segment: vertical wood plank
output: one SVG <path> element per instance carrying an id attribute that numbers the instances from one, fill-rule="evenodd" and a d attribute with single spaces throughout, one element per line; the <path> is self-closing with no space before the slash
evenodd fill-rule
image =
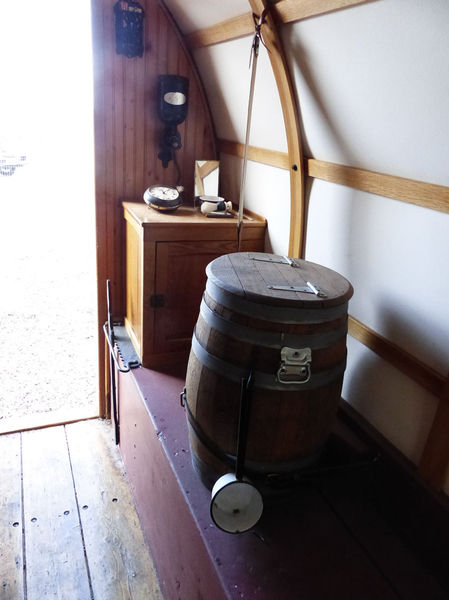
<path id="1" fill-rule="evenodd" d="M 21 483 L 21 462 L 20 433 L 0 436 L 0 455 L 1 459 L 0 484 L 0 600 L 22 600 L 24 596 L 22 537 L 22 530 L 23 526 L 22 518 Z"/>
<path id="2" fill-rule="evenodd" d="M 41 600 L 45 598 L 56 598 L 60 600 L 85 600 L 91 598 L 78 513 L 64 431 L 64 427 L 55 427 L 37 431 L 22 433 L 23 480 L 24 524 L 26 544 L 26 572 L 27 600 Z"/>
<path id="3" fill-rule="evenodd" d="M 115 47 L 114 52 L 110 57 L 113 68 L 113 79 L 114 103 L 111 109 L 111 116 L 114 124 L 113 137 L 111 141 L 114 154 L 113 187 L 112 193 L 108 198 L 108 228 L 109 232 L 108 241 L 108 260 L 109 266 L 108 271 L 112 286 L 112 302 L 114 315 L 121 317 L 123 309 L 123 301 L 121 259 L 123 250 L 121 245 L 122 239 L 122 225 L 118 199 L 122 195 L 130 194 L 128 182 L 133 164 L 129 158 L 132 151 L 132 139 L 127 136 L 127 121 L 131 112 L 131 108 L 127 102 L 129 96 L 128 89 L 134 84 L 128 74 L 130 68 L 129 61 L 134 60 L 115 54 Z"/>
<path id="4" fill-rule="evenodd" d="M 146 548 L 134 504 L 125 478 L 124 469 L 119 452 L 112 439 L 113 431 L 107 423 L 99 421 L 71 425 L 66 428 L 75 483 L 80 506 L 87 558 L 90 566 L 92 586 L 95 599 L 122 600 L 162 600 L 152 561 Z"/>
<path id="5" fill-rule="evenodd" d="M 146 51 L 153 60 L 145 60 L 145 86 L 144 91 L 145 103 L 144 110 L 150 114 L 156 114 L 157 106 L 156 99 L 157 79 L 157 75 L 167 71 L 161 71 L 161 67 L 159 63 L 161 59 L 159 49 L 163 43 L 164 37 L 164 32 L 160 26 L 160 20 L 158 8 L 156 3 L 150 2 L 146 8 L 146 34 L 147 44 Z M 145 189 L 151 184 L 157 181 L 157 150 L 159 142 L 160 132 L 160 125 L 157 118 L 146 120 L 144 131 L 145 144 L 144 157 Z"/>
<path id="6" fill-rule="evenodd" d="M 144 191 L 147 187 L 145 173 L 145 164 L 144 160 L 145 154 L 145 128 L 141 126 L 145 118 L 145 113 L 147 109 L 147 89 L 148 83 L 146 80 L 146 61 L 140 60 L 135 60 L 135 75 L 136 81 L 141 82 L 142 88 L 142 93 L 136 93 L 135 104 L 135 137 L 134 141 L 135 149 L 135 167 L 134 184 L 135 188 L 134 197 L 141 198 Z M 141 127 L 143 130 L 141 135 L 136 134 Z"/>
<path id="7" fill-rule="evenodd" d="M 122 181 L 118 183 L 118 187 L 116 195 L 120 194 L 120 186 L 125 197 L 134 197 L 134 188 L 133 184 L 135 176 L 134 165 L 135 165 L 134 144 L 135 124 L 134 126 L 135 112 L 135 107 L 136 87 L 141 85 L 141 82 L 135 82 L 134 65 L 137 60 L 142 60 L 140 57 L 130 58 L 121 57 L 122 61 L 122 66 L 123 88 L 120 95 L 123 97 L 123 109 L 121 128 L 122 138 L 123 157 L 121 157 L 120 164 L 117 160 L 117 172 Z"/>

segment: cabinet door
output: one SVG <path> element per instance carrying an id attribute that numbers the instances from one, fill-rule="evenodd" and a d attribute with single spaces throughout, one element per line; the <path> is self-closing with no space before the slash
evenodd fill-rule
<path id="1" fill-rule="evenodd" d="M 163 297 L 163 305 L 154 309 L 155 353 L 162 353 L 183 351 L 190 348 L 193 329 L 197 319 L 201 300 L 205 287 L 207 278 L 205 272 L 206 265 L 220 255 L 236 251 L 236 241 L 206 241 L 184 242 L 157 242 L 156 257 L 156 278 L 155 293 Z"/>

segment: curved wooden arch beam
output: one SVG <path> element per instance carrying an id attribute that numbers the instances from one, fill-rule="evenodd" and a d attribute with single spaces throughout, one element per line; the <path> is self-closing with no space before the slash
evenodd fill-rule
<path id="1" fill-rule="evenodd" d="M 291 204 L 290 225 L 289 245 L 288 254 L 293 257 L 304 257 L 305 223 L 304 171 L 298 113 L 289 70 L 283 49 L 274 20 L 268 12 L 261 30 L 264 43 L 267 49 L 279 93 L 283 114 L 287 140 L 290 177 Z M 269 3 L 264 0 L 249 0 L 250 7 L 255 15 L 260 15 Z"/>

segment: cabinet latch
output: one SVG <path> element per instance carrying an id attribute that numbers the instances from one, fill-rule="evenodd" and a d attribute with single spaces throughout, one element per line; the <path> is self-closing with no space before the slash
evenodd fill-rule
<path id="1" fill-rule="evenodd" d="M 149 302 L 151 307 L 154 308 L 163 307 L 165 304 L 165 296 L 162 294 L 154 294 L 150 296 L 150 298 Z"/>

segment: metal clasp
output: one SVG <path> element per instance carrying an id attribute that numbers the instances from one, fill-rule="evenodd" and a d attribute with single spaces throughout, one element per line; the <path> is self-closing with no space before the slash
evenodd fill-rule
<path id="1" fill-rule="evenodd" d="M 279 383 L 286 384 L 302 384 L 308 382 L 311 376 L 311 372 L 312 352 L 310 348 L 299 349 L 295 348 L 283 347 L 281 350 L 281 362 L 277 374 L 277 379 Z"/>

